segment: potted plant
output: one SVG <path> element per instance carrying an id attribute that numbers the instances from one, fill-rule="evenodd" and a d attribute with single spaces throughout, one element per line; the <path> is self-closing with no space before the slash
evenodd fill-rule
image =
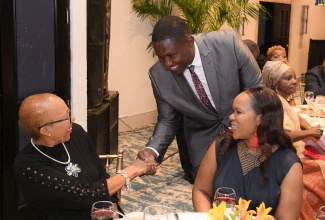
<path id="1" fill-rule="evenodd" d="M 172 15 L 172 13 L 177 8 L 181 15 L 187 22 L 192 33 L 206 32 L 220 29 L 220 28 L 226 21 L 230 27 L 236 30 L 242 25 L 249 22 L 249 17 L 257 20 L 260 16 L 265 19 L 271 17 L 266 8 L 257 2 L 249 2 L 249 0 L 131 0 L 132 9 L 135 13 L 142 21 L 149 16 L 154 22 L 154 23 L 164 16 Z M 151 50 L 152 48 L 150 43 L 147 49 Z"/>

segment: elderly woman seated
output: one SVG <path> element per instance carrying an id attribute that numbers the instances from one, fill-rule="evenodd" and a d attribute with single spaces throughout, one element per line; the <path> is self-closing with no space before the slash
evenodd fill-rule
<path id="1" fill-rule="evenodd" d="M 298 156 L 302 159 L 304 170 L 303 177 L 304 185 L 304 194 L 303 207 L 301 217 L 301 219 L 316 219 L 316 213 L 317 209 L 321 204 L 325 205 L 325 191 L 324 189 L 325 183 L 324 179 L 325 175 L 321 170 L 325 170 L 325 162 L 320 160 L 315 160 L 309 159 L 304 157 L 305 145 L 304 139 L 309 138 L 317 141 L 323 135 L 323 131 L 319 125 L 315 126 L 311 126 L 306 120 L 300 117 L 288 103 L 288 97 L 296 91 L 297 87 L 296 75 L 294 70 L 286 61 L 268 61 L 263 68 L 262 73 L 264 84 L 276 92 L 281 100 L 284 112 L 284 118 L 283 125 L 285 130 L 290 137 L 297 151 Z M 312 144 L 317 148 L 318 152 L 325 153 L 316 143 Z"/>
<path id="2" fill-rule="evenodd" d="M 90 220 L 90 215 L 91 207 L 94 202 L 103 200 L 117 202 L 117 197 L 116 192 L 131 181 L 135 177 L 148 174 L 154 174 L 156 170 L 155 164 L 150 164 L 138 159 L 132 164 L 117 174 L 111 177 L 106 173 L 91 141 L 87 134 L 80 125 L 74 123 L 75 118 L 70 116 L 70 112 L 64 101 L 56 95 L 45 93 L 47 94 L 38 94 L 27 97 L 22 103 L 19 110 L 19 119 L 22 125 L 32 137 L 30 142 L 17 156 L 14 163 L 14 173 L 18 184 L 21 189 L 29 207 L 34 215 L 34 219 L 58 219 L 62 220 L 67 219 Z"/>

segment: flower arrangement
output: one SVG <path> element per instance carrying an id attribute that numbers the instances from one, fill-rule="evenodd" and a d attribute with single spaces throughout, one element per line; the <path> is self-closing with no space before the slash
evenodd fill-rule
<path id="1" fill-rule="evenodd" d="M 252 200 L 245 200 L 241 198 L 240 198 L 237 205 L 235 205 L 236 209 L 238 209 L 231 214 L 230 213 L 231 220 L 274 220 L 274 216 L 268 215 L 272 208 L 265 208 L 265 204 L 266 203 L 262 202 L 259 207 L 256 208 L 256 212 L 255 210 L 247 210 L 251 201 Z M 222 220 L 226 219 L 225 214 L 226 208 L 226 204 L 223 200 L 218 207 L 214 202 L 213 204 L 213 208 L 210 209 L 208 215 L 211 220 Z M 253 218 L 253 215 L 257 215 L 255 216 Z"/>

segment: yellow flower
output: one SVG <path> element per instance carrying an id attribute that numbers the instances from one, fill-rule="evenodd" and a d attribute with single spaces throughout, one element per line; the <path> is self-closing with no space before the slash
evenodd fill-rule
<path id="1" fill-rule="evenodd" d="M 248 208 L 251 201 L 252 200 L 248 200 L 248 201 L 241 198 L 239 198 L 238 205 L 236 205 L 234 206 L 238 209 L 236 210 L 241 210 L 240 215 L 239 213 L 240 219 L 247 220 L 253 219 L 252 218 L 252 214 L 256 214 L 257 213 L 253 210 L 251 210 L 247 211 Z"/>
<path id="2" fill-rule="evenodd" d="M 226 204 L 223 200 L 218 207 L 214 202 L 213 204 L 213 208 L 209 210 L 209 211 L 208 215 L 211 220 L 224 220 L 224 213 L 226 209 Z"/>
<path id="3" fill-rule="evenodd" d="M 271 207 L 267 208 L 265 208 L 265 206 L 264 202 L 262 202 L 259 207 L 255 208 L 257 209 L 257 213 L 256 220 L 274 220 L 274 217 L 270 215 L 268 215 L 269 213 L 272 209 Z"/>

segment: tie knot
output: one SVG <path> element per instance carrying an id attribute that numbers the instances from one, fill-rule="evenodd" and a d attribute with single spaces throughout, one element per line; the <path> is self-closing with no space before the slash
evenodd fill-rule
<path id="1" fill-rule="evenodd" d="M 194 65 L 190 65 L 188 68 L 191 74 L 195 73 L 194 72 L 194 67 L 195 69 Z"/>

